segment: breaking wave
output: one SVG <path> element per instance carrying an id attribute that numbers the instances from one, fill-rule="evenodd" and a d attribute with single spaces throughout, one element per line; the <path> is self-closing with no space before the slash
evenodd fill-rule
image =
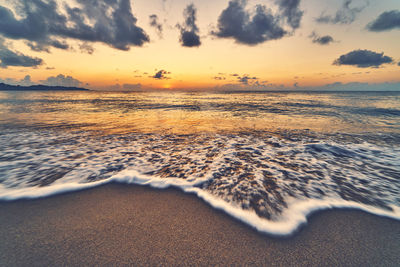
<path id="1" fill-rule="evenodd" d="M 26 131 L 4 130 L 0 135 L 0 199 L 6 201 L 27 198 L 36 198 L 94 187 L 112 182 L 146 185 L 158 188 L 177 187 L 188 193 L 195 194 L 215 208 L 222 210 L 262 232 L 275 235 L 289 235 L 307 221 L 307 215 L 317 210 L 335 208 L 354 208 L 400 220 L 400 136 L 396 134 L 323 134 L 304 130 L 280 131 L 251 131 L 232 133 L 180 134 L 150 134 L 136 133 L 113 135 L 95 135 L 88 132 L 65 132 L 54 130 L 36 130 Z"/>

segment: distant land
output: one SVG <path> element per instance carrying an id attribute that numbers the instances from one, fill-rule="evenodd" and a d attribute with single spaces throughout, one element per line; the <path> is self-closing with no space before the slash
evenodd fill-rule
<path id="1" fill-rule="evenodd" d="M 89 91 L 89 89 L 88 89 L 76 87 L 53 86 L 40 85 L 24 86 L 16 85 L 12 85 L 1 83 L 0 84 L 0 91 Z"/>

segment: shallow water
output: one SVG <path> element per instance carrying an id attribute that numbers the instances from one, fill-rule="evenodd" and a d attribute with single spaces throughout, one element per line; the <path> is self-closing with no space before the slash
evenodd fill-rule
<path id="1" fill-rule="evenodd" d="M 42 197 L 57 193 L 95 186 L 113 181 L 126 183 L 147 184 L 157 187 L 176 186 L 197 195 L 216 207 L 264 232 L 280 235 L 290 234 L 306 221 L 306 215 L 315 210 L 336 207 L 358 208 L 373 213 L 400 219 L 400 93 L 187 93 L 177 92 L 159 93 L 33 92 L 0 92 L 0 200 Z"/>

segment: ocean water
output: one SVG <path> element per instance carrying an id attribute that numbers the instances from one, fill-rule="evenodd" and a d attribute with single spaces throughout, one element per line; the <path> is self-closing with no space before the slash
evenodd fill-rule
<path id="1" fill-rule="evenodd" d="M 307 215 L 317 210 L 336 208 L 354 208 L 400 220 L 400 93 L 348 92 L 294 92 L 288 93 L 266 92 L 226 92 L 222 93 L 162 92 L 127 93 L 93 92 L 0 92 L 0 201 L 32 198 L 39 198 L 70 191 L 93 187 L 112 182 L 147 185 L 159 188 L 177 187 L 188 193 L 195 194 L 215 208 L 223 211 L 263 232 L 275 235 L 289 235 L 307 221 Z"/>

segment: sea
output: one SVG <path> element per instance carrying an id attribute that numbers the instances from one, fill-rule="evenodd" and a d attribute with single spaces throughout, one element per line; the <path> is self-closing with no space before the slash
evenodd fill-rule
<path id="1" fill-rule="evenodd" d="M 0 95 L 0 201 L 43 198 L 58 194 L 83 190 L 110 183 L 133 184 L 160 188 L 176 187 L 188 194 L 194 194 L 214 208 L 222 211 L 264 233 L 280 236 L 291 235 L 304 225 L 311 214 L 320 210 L 339 208 L 357 209 L 378 215 L 400 220 L 400 92 L 179 92 L 173 91 L 151 92 L 100 92 L 90 91 L 56 92 L 42 91 L 10 92 L 2 91 Z"/>

